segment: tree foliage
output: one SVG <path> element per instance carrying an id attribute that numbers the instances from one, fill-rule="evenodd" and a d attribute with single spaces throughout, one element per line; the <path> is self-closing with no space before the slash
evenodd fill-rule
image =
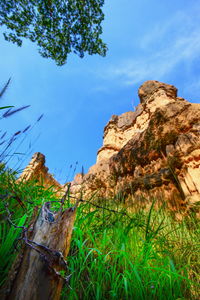
<path id="1" fill-rule="evenodd" d="M 3 33 L 5 39 L 14 43 L 21 47 L 22 43 L 22 38 L 26 38 L 36 43 L 39 47 L 39 52 L 43 57 L 50 58 L 56 61 L 57 65 L 62 65 L 66 63 L 68 54 L 72 52 L 79 55 L 82 59 L 85 53 L 91 54 L 98 54 L 105 57 L 107 47 L 100 37 L 102 33 L 102 28 L 101 24 L 104 18 L 102 8 L 105 0 L 8 0 L 0 0 L 0 25 L 8 28 Z"/>

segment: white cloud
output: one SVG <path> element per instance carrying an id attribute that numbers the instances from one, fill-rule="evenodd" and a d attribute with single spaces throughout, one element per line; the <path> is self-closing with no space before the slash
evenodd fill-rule
<path id="1" fill-rule="evenodd" d="M 179 63 L 184 63 L 189 67 L 196 58 L 199 57 L 200 51 L 200 29 L 199 25 L 200 21 L 200 10 L 199 6 L 195 5 L 188 11 L 178 11 L 168 20 L 163 24 L 158 24 L 152 29 L 142 38 L 138 47 L 141 49 L 141 53 L 137 57 L 134 54 L 134 58 L 124 59 L 116 65 L 108 66 L 107 70 L 102 75 L 108 79 L 120 81 L 122 85 L 131 85 L 149 79 L 155 79 L 162 80 L 163 77 L 173 71 Z"/>

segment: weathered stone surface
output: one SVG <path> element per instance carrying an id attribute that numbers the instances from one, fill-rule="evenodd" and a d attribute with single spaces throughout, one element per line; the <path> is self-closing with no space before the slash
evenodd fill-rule
<path id="1" fill-rule="evenodd" d="M 152 96 L 155 97 L 155 93 L 157 97 L 159 97 L 161 96 L 165 98 L 173 98 L 173 99 L 177 97 L 177 90 L 174 86 L 157 81 L 148 80 L 143 84 L 142 84 L 138 91 L 138 95 L 142 104 L 146 104 L 151 98 Z"/>
<path id="2" fill-rule="evenodd" d="M 96 197 L 105 198 L 122 196 L 133 203 L 145 203 L 144 199 L 155 197 L 165 201 L 168 207 L 175 210 L 180 207 L 187 208 L 200 200 L 200 104 L 193 104 L 177 96 L 177 90 L 174 86 L 156 81 L 146 81 L 139 89 L 138 94 L 141 102 L 136 109 L 136 111 L 131 111 L 118 116 L 114 115 L 105 127 L 104 132 L 103 145 L 98 152 L 97 157 L 97 163 L 91 167 L 86 175 L 81 174 L 77 174 L 71 184 L 71 192 L 74 196 L 87 198 Z M 36 153 L 30 164 L 23 173 L 21 178 L 31 178 L 34 173 L 34 177 L 38 178 L 42 177 L 47 186 L 52 185 L 63 188 L 53 178 L 48 172 L 48 170 L 44 165 L 44 155 Z"/>
<path id="3" fill-rule="evenodd" d="M 119 151 L 135 133 L 142 130 L 142 128 L 139 128 L 137 123 L 135 127 L 134 125 L 137 117 L 141 114 L 143 110 L 142 106 L 139 106 L 135 112 L 131 111 L 124 113 L 123 114 L 119 116 L 113 115 L 111 119 L 106 126 L 104 130 L 103 145 L 98 152 L 97 157 L 97 162 L 101 161 L 102 160 L 108 159 L 113 155 L 119 152 Z"/>
<path id="4" fill-rule="evenodd" d="M 48 169 L 45 165 L 45 157 L 42 153 L 38 152 L 37 152 L 33 155 L 32 159 L 27 167 L 26 167 L 21 175 L 18 180 L 24 180 L 26 181 L 34 179 L 38 181 L 39 184 L 44 186 L 46 188 L 53 187 L 55 191 L 59 192 L 60 191 L 63 189 L 63 186 L 58 183 L 48 171 Z"/>
<path id="5" fill-rule="evenodd" d="M 95 194 L 100 197 L 112 197 L 117 194 L 122 194 L 134 200 L 146 198 L 146 199 L 154 197 L 166 199 L 168 205 L 173 209 L 200 201 L 200 104 L 193 104 L 177 96 L 177 90 L 174 86 L 156 81 L 146 81 L 139 89 L 140 103 L 135 112 L 124 113 L 120 116 L 113 116 L 104 129 L 104 134 L 103 147 L 98 151 L 97 162 L 81 180 L 78 184 L 72 183 L 72 192 L 76 194 L 81 191 L 83 196 L 90 197 Z"/>

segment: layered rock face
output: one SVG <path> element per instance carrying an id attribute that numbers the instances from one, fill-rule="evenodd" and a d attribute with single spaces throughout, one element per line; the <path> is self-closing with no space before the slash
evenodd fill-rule
<path id="1" fill-rule="evenodd" d="M 77 196 L 81 193 L 83 197 L 92 197 L 95 193 L 95 197 L 112 197 L 118 195 L 124 195 L 126 199 L 130 199 L 135 202 L 154 197 L 164 199 L 171 208 L 176 208 L 187 204 L 200 201 L 200 104 L 193 104 L 177 96 L 177 90 L 174 86 L 155 81 L 146 81 L 139 89 L 138 94 L 140 99 L 140 103 L 135 112 L 131 111 L 118 116 L 113 116 L 104 129 L 104 135 L 103 146 L 98 152 L 96 164 L 90 168 L 89 173 L 83 176 L 78 174 L 72 183 L 71 192 Z"/>
<path id="2" fill-rule="evenodd" d="M 19 177 L 18 181 L 25 180 L 23 181 L 34 180 L 32 179 L 37 180 L 39 184 L 44 186 L 46 188 L 53 187 L 56 192 L 60 192 L 63 188 L 63 186 L 58 183 L 48 171 L 48 169 L 45 165 L 45 157 L 42 153 L 38 152 L 37 152 L 33 155 L 32 159 L 29 164 L 24 170 L 20 177 Z"/>

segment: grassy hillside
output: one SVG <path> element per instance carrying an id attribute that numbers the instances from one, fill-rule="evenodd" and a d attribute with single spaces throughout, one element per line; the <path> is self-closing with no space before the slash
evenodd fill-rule
<path id="1" fill-rule="evenodd" d="M 81 203 L 78 209 L 72 240 L 70 253 L 68 259 L 68 269 L 65 274 L 70 278 L 62 293 L 62 299 L 139 299 L 200 299 L 200 246 L 199 242 L 200 228 L 199 222 L 195 218 L 192 213 L 180 222 L 176 221 L 171 214 L 163 209 L 155 210 L 154 205 L 155 200 L 148 211 L 141 210 L 136 213 L 128 213 L 119 200 L 116 202 L 109 199 L 109 201 L 103 200 L 100 204 L 104 209 L 88 204 Z M 0 258 L 0 284 L 3 285 L 13 260 L 23 244 L 19 238 L 24 226 L 28 226 L 35 211 L 46 201 L 52 201 L 56 199 L 51 189 L 45 190 L 33 182 L 16 184 L 14 172 L 6 171 L 2 165 L 0 172 Z M 69 198 L 65 206 L 70 205 Z M 15 228 L 14 224 L 23 228 Z"/>
<path id="2" fill-rule="evenodd" d="M 181 222 L 175 221 L 171 215 L 162 209 L 159 211 L 154 211 L 153 204 L 148 212 L 140 211 L 130 214 L 128 217 L 117 203 L 106 201 L 102 204 L 106 207 L 106 203 L 110 203 L 108 209 L 114 209 L 118 212 L 114 213 L 108 210 L 95 209 L 88 205 L 79 207 L 71 247 L 71 251 L 68 259 L 70 279 L 69 286 L 63 293 L 63 299 L 159 299 L 199 299 L 200 293 L 199 287 L 200 281 L 200 248 L 199 239 L 200 227 L 197 221 L 190 215 Z"/>

